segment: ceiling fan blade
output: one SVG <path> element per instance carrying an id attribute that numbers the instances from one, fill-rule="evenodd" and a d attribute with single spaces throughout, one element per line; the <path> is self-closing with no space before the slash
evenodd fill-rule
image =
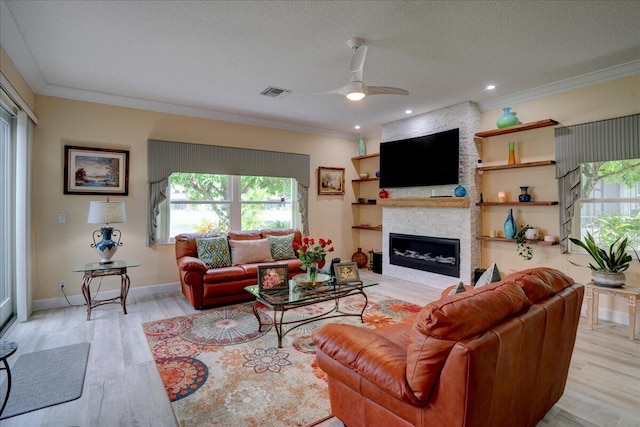
<path id="1" fill-rule="evenodd" d="M 351 60 L 350 66 L 351 76 L 352 74 L 351 81 L 362 81 L 364 63 L 367 51 L 367 45 L 363 45 L 357 48 L 356 48 Z"/>
<path id="2" fill-rule="evenodd" d="M 409 91 L 399 88 L 392 87 L 374 86 L 367 86 L 367 95 L 387 94 L 400 95 L 409 95 Z"/>

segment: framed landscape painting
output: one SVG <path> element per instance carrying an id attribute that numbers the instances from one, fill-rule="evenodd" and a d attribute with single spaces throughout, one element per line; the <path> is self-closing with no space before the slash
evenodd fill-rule
<path id="1" fill-rule="evenodd" d="M 345 168 L 321 167 L 318 168 L 318 195 L 344 195 L 345 193 L 344 183 L 345 179 Z"/>
<path id="2" fill-rule="evenodd" d="M 64 164 L 64 194 L 111 195 L 128 195 L 129 157 L 129 151 L 72 146 L 65 145 L 64 152 L 65 157 Z"/>

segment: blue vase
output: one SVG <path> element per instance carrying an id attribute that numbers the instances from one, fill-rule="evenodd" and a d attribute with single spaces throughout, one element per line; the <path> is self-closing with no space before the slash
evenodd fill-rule
<path id="1" fill-rule="evenodd" d="M 517 223 L 513 216 L 512 211 L 510 208 L 508 216 L 504 224 L 503 230 L 504 232 L 505 238 L 509 239 L 513 239 L 515 237 L 517 230 Z"/>
<path id="2" fill-rule="evenodd" d="M 520 124 L 519 123 L 519 120 L 515 113 L 510 111 L 512 107 L 507 107 L 503 108 L 504 114 L 497 120 L 496 124 L 498 128 L 504 128 Z"/>
<path id="3" fill-rule="evenodd" d="M 366 155 L 366 145 L 364 140 L 361 136 L 358 141 L 358 143 L 359 155 L 362 156 Z"/>
<path id="4" fill-rule="evenodd" d="M 531 196 L 532 195 L 528 194 L 528 186 L 521 186 L 520 189 L 521 189 L 521 193 L 518 197 L 520 202 L 530 202 L 531 200 Z"/>
<path id="5" fill-rule="evenodd" d="M 457 197 L 464 197 L 467 193 L 466 189 L 461 185 L 459 185 L 455 188 L 454 193 L 454 195 Z"/>

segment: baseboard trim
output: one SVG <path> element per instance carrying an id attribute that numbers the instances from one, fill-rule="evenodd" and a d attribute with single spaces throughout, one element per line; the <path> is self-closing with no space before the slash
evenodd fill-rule
<path id="1" fill-rule="evenodd" d="M 33 300 L 32 311 L 37 311 L 67 307 L 70 305 L 85 305 L 84 297 L 80 294 L 68 296 L 67 299 L 61 297 Z M 171 292 L 180 291 L 180 284 L 177 282 L 164 284 L 153 285 L 141 287 L 130 288 L 128 298 Z M 98 299 L 109 299 L 119 296 L 119 290 L 111 290 L 99 293 Z"/>

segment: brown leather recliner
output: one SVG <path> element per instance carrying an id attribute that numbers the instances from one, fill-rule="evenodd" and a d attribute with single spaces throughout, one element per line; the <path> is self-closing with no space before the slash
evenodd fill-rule
<path id="1" fill-rule="evenodd" d="M 536 268 L 513 274 L 500 282 L 452 296 L 446 296 L 425 306 L 418 314 L 399 323 L 372 330 L 344 324 L 329 324 L 314 333 L 313 339 L 317 347 L 316 356 L 319 367 L 327 373 L 332 413 L 349 427 L 368 426 L 535 426 L 560 398 L 564 391 L 585 289 L 561 272 L 550 268 Z"/>

